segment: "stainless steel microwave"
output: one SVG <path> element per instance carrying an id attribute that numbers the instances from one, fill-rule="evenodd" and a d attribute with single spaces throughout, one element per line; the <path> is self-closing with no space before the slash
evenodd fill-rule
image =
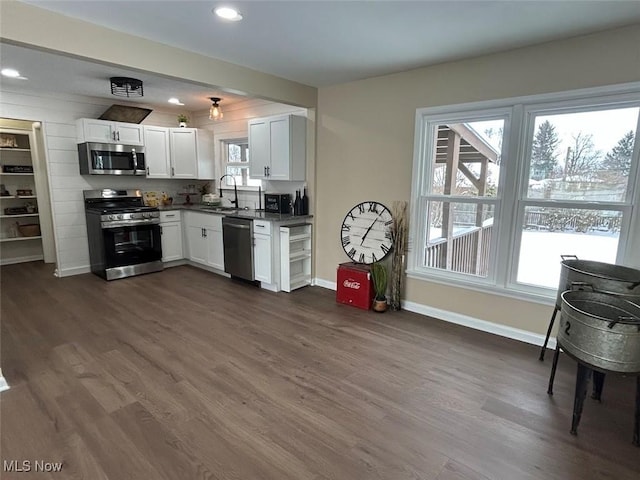
<path id="1" fill-rule="evenodd" d="M 118 144 L 109 144 L 86 142 L 78 145 L 78 149 L 80 165 L 80 173 L 84 175 L 146 175 L 146 168 L 144 154 L 144 147 Z"/>

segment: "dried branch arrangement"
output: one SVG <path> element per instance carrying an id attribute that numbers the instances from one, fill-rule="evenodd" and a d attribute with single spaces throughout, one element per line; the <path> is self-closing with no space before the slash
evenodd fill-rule
<path id="1" fill-rule="evenodd" d="M 391 232 L 393 243 L 391 277 L 391 293 L 390 304 L 392 310 L 397 311 L 401 309 L 401 298 L 404 285 L 404 276 L 406 256 L 408 249 L 408 232 L 407 201 L 393 201 L 392 208 L 393 224 L 391 228 Z"/>

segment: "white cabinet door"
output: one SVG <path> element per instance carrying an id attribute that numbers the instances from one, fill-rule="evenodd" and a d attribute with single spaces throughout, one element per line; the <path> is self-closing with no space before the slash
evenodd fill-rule
<path id="1" fill-rule="evenodd" d="M 272 266 L 271 243 L 271 237 L 268 235 L 254 234 L 254 272 L 256 280 L 268 283 L 272 283 Z"/>
<path id="2" fill-rule="evenodd" d="M 270 167 L 268 173 L 268 178 L 274 180 L 290 180 L 290 168 L 291 162 L 290 141 L 289 116 L 275 118 L 269 121 L 270 141 Z M 252 151 L 249 152 L 253 155 Z"/>
<path id="3" fill-rule="evenodd" d="M 270 152 L 269 125 L 267 120 L 255 120 L 249 122 L 248 131 L 250 159 L 249 174 L 251 178 L 267 178 L 267 173 L 266 169 L 270 164 Z"/>
<path id="4" fill-rule="evenodd" d="M 206 241 L 203 233 L 204 229 L 198 226 L 188 225 L 187 230 L 188 256 L 189 260 L 206 265 L 208 255 Z"/>
<path id="5" fill-rule="evenodd" d="M 115 132 L 113 123 L 108 121 L 89 119 L 82 119 L 77 122 L 78 134 L 78 141 L 81 143 L 86 142 L 109 143 L 115 143 Z"/>
<path id="6" fill-rule="evenodd" d="M 224 270 L 224 260 L 223 237 L 222 231 L 210 228 L 206 228 L 207 258 L 207 264 L 212 267 L 220 270 Z"/>
<path id="7" fill-rule="evenodd" d="M 170 148 L 172 163 L 172 178 L 194 179 L 197 178 L 197 160 L 196 133 L 195 129 L 183 128 L 178 128 L 174 129 L 170 129 Z"/>
<path id="8" fill-rule="evenodd" d="M 145 126 L 144 131 L 146 174 L 147 178 L 171 178 L 170 163 L 169 134 L 169 129 L 163 127 Z"/>
<path id="9" fill-rule="evenodd" d="M 116 135 L 115 142 L 127 145 L 144 145 L 143 138 L 143 130 L 142 125 L 116 122 L 114 128 Z"/>
<path id="10" fill-rule="evenodd" d="M 164 223 L 160 225 L 161 229 L 162 251 L 162 260 L 165 262 L 183 259 L 182 231 L 181 222 L 172 222 L 170 223 Z"/>
<path id="11" fill-rule="evenodd" d="M 140 146 L 144 145 L 143 136 L 143 129 L 142 125 L 93 119 L 79 119 L 76 123 L 78 143 L 89 142 L 117 144 L 136 145 Z"/>

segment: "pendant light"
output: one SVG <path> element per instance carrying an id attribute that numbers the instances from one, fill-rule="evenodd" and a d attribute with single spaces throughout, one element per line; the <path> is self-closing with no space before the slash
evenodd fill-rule
<path id="1" fill-rule="evenodd" d="M 221 98 L 215 97 L 210 97 L 211 102 L 212 100 L 212 105 L 210 109 L 209 116 L 210 119 L 216 121 L 214 120 L 219 120 L 223 118 L 223 113 L 220 106 L 219 105 L 220 100 L 221 102 Z"/>

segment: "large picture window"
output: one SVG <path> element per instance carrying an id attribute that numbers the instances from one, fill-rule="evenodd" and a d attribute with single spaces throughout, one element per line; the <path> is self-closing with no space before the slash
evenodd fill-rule
<path id="1" fill-rule="evenodd" d="M 640 232 L 640 215 L 633 210 L 638 208 L 638 133 L 640 102 L 636 95 L 564 100 L 551 103 L 536 103 L 536 99 L 511 104 L 443 107 L 418 110 L 412 210 L 412 247 L 408 275 L 493 290 L 498 289 L 552 298 L 559 283 L 561 255 L 575 255 L 579 258 L 620 264 L 633 256 L 631 241 L 633 232 Z"/>

